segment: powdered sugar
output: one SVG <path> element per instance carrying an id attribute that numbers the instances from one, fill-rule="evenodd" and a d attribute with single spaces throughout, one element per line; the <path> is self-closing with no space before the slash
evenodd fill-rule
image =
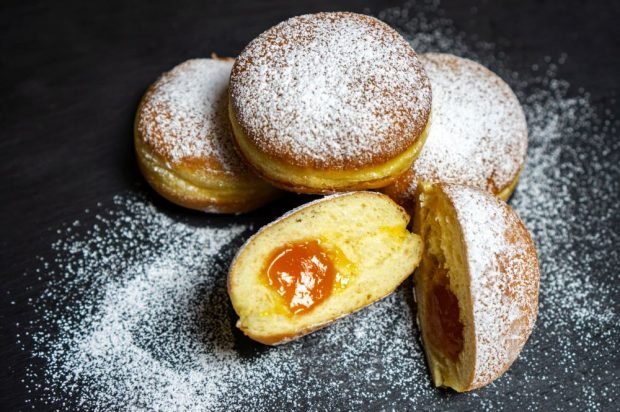
<path id="1" fill-rule="evenodd" d="M 321 364 L 338 362 L 343 367 L 359 367 L 359 355 L 376 349 L 369 339 L 377 333 L 384 337 L 383 346 L 397 338 L 406 353 L 414 351 L 417 344 L 410 338 L 412 323 L 406 302 L 392 297 L 369 310 L 366 315 L 375 317 L 373 332 L 353 318 L 339 322 L 338 327 L 319 336 L 267 351 L 250 343 L 234 327 L 234 315 L 230 309 L 226 289 L 226 272 L 231 257 L 247 228 L 241 225 L 227 224 L 219 228 L 207 226 L 198 228 L 170 219 L 139 197 L 128 195 L 116 197 L 114 208 L 100 216 L 96 226 L 82 235 L 68 235 L 53 246 L 59 255 L 59 273 L 51 272 L 47 291 L 38 304 L 47 307 L 34 335 L 35 357 L 44 360 L 46 365 L 42 381 L 43 402 L 55 405 L 70 399 L 70 405 L 81 405 L 94 410 L 124 409 L 141 410 L 267 409 L 273 401 L 258 394 L 278 393 L 281 382 L 295 382 L 303 371 L 314 371 L 301 383 L 310 387 L 324 384 L 322 379 L 338 370 L 322 370 Z M 379 389 L 386 378 L 382 368 L 400 363 L 401 352 L 394 352 L 375 365 L 377 376 L 368 375 Z M 320 393 L 283 393 L 285 405 L 313 402 Z M 411 366 L 402 383 L 423 379 L 424 371 Z M 81 295 L 69 312 L 57 301 Z M 409 326 L 393 333 L 389 324 L 403 320 Z M 60 328 L 52 340 L 45 329 L 49 324 Z M 359 391 L 368 384 L 361 381 L 347 389 Z M 369 398 L 364 394 L 351 404 L 361 406 Z M 351 338 L 341 341 L 343 334 Z"/>
<path id="2" fill-rule="evenodd" d="M 365 166 L 388 160 L 409 148 L 425 127 L 430 109 L 430 85 L 413 50 L 395 31 L 375 19 L 350 13 L 320 13 L 292 18 L 270 29 L 251 42 L 238 58 L 231 76 L 231 101 L 242 129 L 260 150 L 280 159 L 284 158 L 299 167 L 328 168 L 338 169 Z"/>
<path id="3" fill-rule="evenodd" d="M 410 282 L 394 295 L 319 332 L 282 347 L 266 348 L 249 342 L 234 329 L 235 316 L 230 311 L 224 276 L 233 253 L 252 231 L 237 223 L 238 217 L 215 219 L 200 225 L 185 223 L 184 217 L 168 216 L 136 195 L 120 195 L 111 207 L 102 209 L 95 225 L 67 227 L 54 247 L 55 260 L 42 263 L 40 271 L 32 276 L 33 285 L 40 276 L 45 285 L 41 298 L 33 303 L 34 322 L 23 327 L 32 337 L 33 362 L 28 369 L 27 383 L 34 408 L 46 402 L 61 410 L 162 410 L 383 409 L 522 410 L 613 409 L 619 392 L 616 343 L 619 339 L 617 254 L 611 246 L 620 244 L 620 235 L 610 223 L 620 212 L 618 170 L 617 120 L 591 105 L 587 96 L 567 97 L 567 83 L 557 79 L 553 64 L 541 62 L 544 72 L 513 74 L 496 60 L 502 51 L 456 31 L 452 22 L 437 15 L 437 5 L 388 10 L 379 16 L 400 28 L 420 51 L 450 52 L 479 60 L 509 81 L 523 103 L 530 129 L 530 146 L 523 176 L 511 202 L 536 240 L 542 271 L 539 321 L 523 352 L 507 374 L 488 387 L 463 396 L 432 388 L 415 324 Z"/>
<path id="4" fill-rule="evenodd" d="M 525 160 L 527 145 L 527 123 L 518 101 L 509 87 L 499 77 L 473 61 L 448 55 L 433 53 L 420 56 L 433 86 L 432 122 L 425 146 L 411 168 L 411 173 L 403 177 L 409 180 L 406 196 L 411 200 L 418 180 L 423 180 L 467 184 L 484 189 L 496 194 L 508 186 L 517 176 Z"/>
<path id="5" fill-rule="evenodd" d="M 220 228 L 196 228 L 171 220 L 141 199 L 132 196 L 115 198 L 116 208 L 99 217 L 99 223 L 82 236 L 73 235 L 56 243 L 54 247 L 60 254 L 59 278 L 51 282 L 42 302 L 78 293 L 83 295 L 80 302 L 69 315 L 49 309 L 43 313 L 43 322 L 57 326 L 59 339 L 48 343 L 45 335 L 33 335 L 41 344 L 33 355 L 48 359 L 46 381 L 58 383 L 58 389 L 77 398 L 77 402 L 98 409 L 118 408 L 122 405 L 132 409 L 144 407 L 161 410 L 173 408 L 189 410 L 198 405 L 207 408 L 225 391 L 221 386 L 222 379 L 229 371 L 223 367 L 231 357 L 232 333 L 222 316 L 227 303 L 225 291 L 226 261 L 222 262 L 220 250 L 236 239 L 247 227 L 233 224 Z M 218 343 L 208 340 L 214 334 L 218 334 Z M 161 394 L 155 400 L 153 388 Z"/>
<path id="6" fill-rule="evenodd" d="M 157 154 L 174 163 L 185 160 L 200 160 L 216 164 L 225 172 L 233 173 L 245 168 L 236 154 L 232 141 L 232 132 L 227 115 L 227 92 L 230 73 L 233 63 L 233 59 L 193 59 L 182 63 L 160 77 L 146 93 L 138 113 L 137 129 L 144 140 Z"/>

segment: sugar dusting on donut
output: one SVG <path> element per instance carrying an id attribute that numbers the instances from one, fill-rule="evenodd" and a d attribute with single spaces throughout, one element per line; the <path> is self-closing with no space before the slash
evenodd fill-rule
<path id="1" fill-rule="evenodd" d="M 469 268 L 476 342 L 476 356 L 473 386 L 487 383 L 503 373 L 517 357 L 522 347 L 533 328 L 537 315 L 537 301 L 539 274 L 538 260 L 529 235 L 518 216 L 505 203 L 486 193 L 477 189 L 458 185 L 444 185 L 444 190 L 454 205 L 467 249 L 467 260 Z"/>
<path id="2" fill-rule="evenodd" d="M 527 122 L 518 100 L 507 84 L 496 75 L 476 62 L 451 55 L 429 53 L 420 56 L 433 87 L 432 118 L 429 136 L 422 151 L 409 172 L 401 178 L 408 181 L 403 187 L 404 193 L 398 196 L 412 198 L 419 180 L 468 184 L 496 194 L 509 185 L 517 176 L 525 160 L 527 148 Z"/>
<path id="3" fill-rule="evenodd" d="M 430 109 L 431 89 L 423 68 L 411 46 L 393 29 L 375 18 L 349 13 L 319 13 L 292 18 L 266 31 L 250 43 L 238 58 L 231 76 L 231 101 L 241 127 L 259 149 L 275 157 L 293 162 L 298 166 L 340 169 L 367 165 L 392 158 L 410 147 L 425 127 Z"/>
<path id="4" fill-rule="evenodd" d="M 232 141 L 232 133 L 227 114 L 227 93 L 230 71 L 233 64 L 232 59 L 193 59 L 182 63 L 160 77 L 149 89 L 143 100 L 140 110 L 137 127 L 146 143 L 158 154 L 170 162 L 176 163 L 185 160 L 205 160 L 217 162 L 224 172 L 234 173 L 245 168 L 236 154 Z"/>

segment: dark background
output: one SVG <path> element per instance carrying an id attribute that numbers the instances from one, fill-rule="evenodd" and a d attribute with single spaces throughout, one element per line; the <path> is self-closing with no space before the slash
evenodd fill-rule
<path id="1" fill-rule="evenodd" d="M 234 56 L 254 37 L 268 27 L 290 16 L 317 11 L 348 10 L 375 14 L 384 8 L 403 4 L 398 1 L 176 1 L 172 2 L 132 4 L 121 2 L 2 1 L 0 15 L 0 243 L 0 313 L 2 329 L 0 355 L 3 380 L 0 384 L 0 410 L 25 410 L 24 400 L 28 397 L 23 379 L 30 354 L 18 347 L 15 336 L 21 331 L 16 322 L 25 325 L 33 314 L 27 298 L 36 297 L 42 286 L 33 283 L 22 275 L 37 266 L 36 256 L 46 256 L 57 227 L 80 216 L 83 210 L 100 202 L 109 203 L 114 195 L 126 191 L 142 192 L 169 214 L 191 214 L 158 199 L 143 182 L 133 158 L 132 123 L 137 102 L 147 86 L 161 73 L 188 58 L 215 53 Z M 619 114 L 620 70 L 620 1 L 536 1 L 514 0 L 476 2 L 452 0 L 440 3 L 444 16 L 453 20 L 457 29 L 465 31 L 474 38 L 495 43 L 508 55 L 515 71 L 529 68 L 544 58 L 566 52 L 569 59 L 558 69 L 558 76 L 571 84 L 569 95 L 579 93 L 580 87 L 588 91 L 594 105 Z M 279 206 L 251 214 L 244 218 L 260 224 L 279 214 L 297 200 L 290 200 Z"/>

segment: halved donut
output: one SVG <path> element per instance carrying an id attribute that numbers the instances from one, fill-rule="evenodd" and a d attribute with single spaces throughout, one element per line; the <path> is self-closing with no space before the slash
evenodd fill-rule
<path id="1" fill-rule="evenodd" d="M 358 310 L 388 295 L 410 275 L 418 264 L 421 253 L 421 240 L 406 229 L 410 217 L 386 195 L 370 192 L 355 192 L 323 198 L 292 211 L 262 229 L 245 243 L 232 263 L 228 277 L 228 290 L 233 306 L 239 317 L 237 325 L 248 337 L 266 344 L 280 344 L 318 329 L 341 317 Z"/>
<path id="2" fill-rule="evenodd" d="M 420 234 L 424 243 L 423 257 L 415 274 L 415 294 L 418 310 L 418 319 L 429 366 L 435 385 L 450 387 L 460 392 L 474 389 L 488 384 L 503 374 L 517 357 L 532 331 L 537 315 L 538 304 L 539 266 L 535 248 L 529 233 L 515 212 L 504 202 L 484 191 L 470 187 L 448 184 L 422 184 L 416 208 L 414 222 L 414 232 Z"/>

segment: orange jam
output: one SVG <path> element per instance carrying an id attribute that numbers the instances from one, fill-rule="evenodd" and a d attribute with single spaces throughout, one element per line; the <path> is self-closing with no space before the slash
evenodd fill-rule
<path id="1" fill-rule="evenodd" d="M 429 288 L 426 305 L 427 307 L 428 324 L 427 333 L 431 344 L 450 360 L 454 362 L 458 360 L 458 357 L 463 347 L 463 326 L 460 321 L 458 301 L 456 297 L 448 287 L 447 271 L 444 269 L 438 269 Z"/>
<path id="2" fill-rule="evenodd" d="M 273 252 L 267 260 L 267 281 L 270 286 L 275 289 L 284 300 L 293 314 L 307 312 L 328 297 L 331 293 L 336 279 L 337 273 L 333 263 L 327 251 L 322 248 L 318 240 L 308 240 L 284 245 Z"/>

